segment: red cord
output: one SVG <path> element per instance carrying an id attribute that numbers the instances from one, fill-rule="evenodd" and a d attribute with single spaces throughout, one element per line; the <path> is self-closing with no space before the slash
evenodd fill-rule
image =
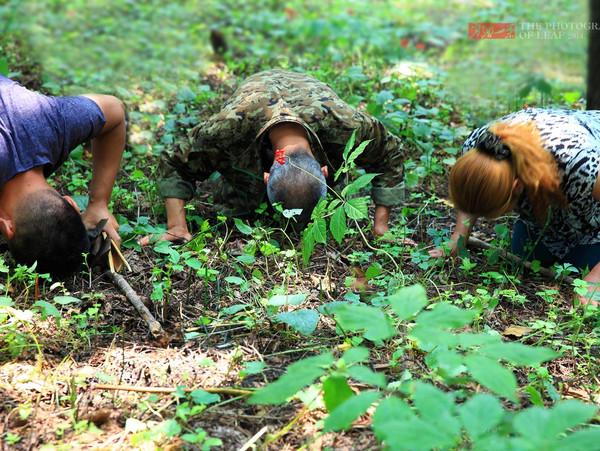
<path id="1" fill-rule="evenodd" d="M 275 161 L 281 165 L 284 165 L 285 163 L 285 158 L 284 151 L 283 149 L 279 149 L 275 151 Z"/>

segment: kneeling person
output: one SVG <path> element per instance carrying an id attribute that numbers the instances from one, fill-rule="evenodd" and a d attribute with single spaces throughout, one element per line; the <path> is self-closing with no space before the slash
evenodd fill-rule
<path id="1" fill-rule="evenodd" d="M 341 100 L 329 86 L 307 75 L 281 70 L 270 70 L 253 75 L 244 81 L 219 112 L 191 129 L 189 141 L 164 157 L 161 163 L 159 189 L 166 202 L 168 229 L 163 240 L 191 239 L 186 222 L 184 204 L 194 196 L 196 181 L 206 180 L 216 170 L 223 178 L 222 188 L 215 196 L 215 202 L 226 205 L 224 213 L 233 216 L 252 213 L 264 198 L 265 186 L 268 199 L 272 203 L 280 202 L 285 209 L 303 209 L 298 221 L 302 224 L 308 221 L 314 206 L 327 192 L 327 179 L 343 164 L 343 148 L 355 129 L 357 142 L 372 140 L 356 161 L 357 165 L 372 173 L 380 173 L 373 181 L 372 197 L 376 205 L 374 231 L 379 236 L 387 231 L 390 208 L 403 200 L 403 154 L 400 139 L 387 131 L 379 121 L 353 108 Z M 146 237 L 141 244 L 149 243 Z"/>
<path id="2" fill-rule="evenodd" d="M 108 210 L 108 204 L 125 145 L 126 128 L 124 107 L 120 101 L 112 96 L 91 94 L 83 96 L 63 97 L 46 96 L 29 90 L 10 79 L 0 76 L 0 231 L 8 241 L 9 249 L 17 262 L 30 265 L 37 261 L 37 270 L 59 276 L 65 276 L 77 270 L 83 262 L 83 254 L 90 250 L 87 228 L 93 228 L 101 219 L 108 219 L 105 231 L 118 243 L 118 225 Z M 62 196 L 46 182 L 46 178 L 62 164 L 75 147 L 92 139 L 93 169 L 88 209 L 80 216 L 78 205 L 68 196 Z"/>

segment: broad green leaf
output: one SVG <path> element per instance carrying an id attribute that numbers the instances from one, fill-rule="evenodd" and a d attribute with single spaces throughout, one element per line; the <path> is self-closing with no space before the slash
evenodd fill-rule
<path id="1" fill-rule="evenodd" d="M 406 402 L 399 398 L 393 396 L 384 399 L 379 404 L 373 416 L 373 429 L 377 437 L 382 441 L 386 435 L 388 431 L 393 430 L 396 425 L 415 419 L 417 419 L 413 411 Z"/>
<path id="2" fill-rule="evenodd" d="M 243 368 L 240 372 L 240 375 L 243 377 L 262 373 L 266 366 L 264 362 L 260 361 L 249 361 L 244 364 Z"/>
<path id="3" fill-rule="evenodd" d="M 552 350 L 545 347 L 534 347 L 515 342 L 500 342 L 493 344 L 485 345 L 480 348 L 480 353 L 494 359 L 500 359 L 511 362 L 515 365 L 524 366 L 536 366 L 545 361 L 551 360 L 559 355 Z"/>
<path id="4" fill-rule="evenodd" d="M 57 296 L 52 300 L 56 303 L 62 305 L 66 305 L 80 303 L 81 301 L 80 299 L 70 296 Z"/>
<path id="5" fill-rule="evenodd" d="M 382 424 L 378 429 L 378 437 L 387 445 L 385 449 L 407 451 L 420 450 L 443 449 L 453 449 L 456 442 L 456 438 L 446 433 L 431 423 L 416 417 L 406 421 L 390 421 Z"/>
<path id="6" fill-rule="evenodd" d="M 169 419 L 165 421 L 160 425 L 160 430 L 164 433 L 166 437 L 172 437 L 180 435 L 182 431 L 182 429 L 178 422 L 174 419 Z"/>
<path id="7" fill-rule="evenodd" d="M 458 336 L 458 345 L 464 348 L 468 348 L 473 346 L 477 346 L 489 344 L 494 344 L 503 341 L 499 335 L 494 335 L 487 333 L 460 333 Z"/>
<path id="8" fill-rule="evenodd" d="M 370 174 L 365 174 L 361 176 L 357 179 L 345 187 L 344 188 L 341 193 L 341 196 L 345 198 L 354 194 L 355 194 L 365 187 L 376 177 L 381 174 L 374 174 L 368 173 Z"/>
<path id="9" fill-rule="evenodd" d="M 376 386 L 382 388 L 386 387 L 387 381 L 385 375 L 382 373 L 377 372 L 366 366 L 360 365 L 354 365 L 347 370 L 349 376 L 356 380 L 365 384 L 375 385 Z"/>
<path id="10" fill-rule="evenodd" d="M 392 295 L 387 298 L 393 310 L 401 320 L 407 320 L 411 318 L 421 311 L 428 303 L 426 291 L 422 285 L 414 285 L 402 288 Z"/>
<path id="11" fill-rule="evenodd" d="M 418 325 L 426 325 L 437 328 L 457 328 L 462 327 L 470 323 L 478 313 L 474 310 L 467 310 L 461 309 L 453 305 L 446 303 L 438 303 L 440 304 L 435 304 L 431 310 L 422 312 L 417 317 L 416 321 Z"/>
<path id="12" fill-rule="evenodd" d="M 323 399 L 328 412 L 331 412 L 346 400 L 354 396 L 354 393 L 349 386 L 345 377 L 337 375 L 332 375 L 323 381 Z"/>
<path id="13" fill-rule="evenodd" d="M 380 341 L 385 340 L 393 336 L 395 332 L 389 319 L 382 309 L 361 304 L 341 304 L 334 309 L 335 317 L 339 325 L 343 330 L 355 332 L 362 331 L 365 338 L 372 341 Z"/>
<path id="14" fill-rule="evenodd" d="M 504 416 L 504 410 L 499 400 L 490 394 L 480 393 L 475 395 L 459 407 L 459 413 L 463 426 L 473 440 L 490 431 L 500 423 Z"/>
<path id="15" fill-rule="evenodd" d="M 333 410 L 325 420 L 323 428 L 324 432 L 336 431 L 348 429 L 354 421 L 368 409 L 373 403 L 379 399 L 380 395 L 378 392 L 372 391 L 365 391 L 346 400 Z"/>
<path id="16" fill-rule="evenodd" d="M 290 312 L 280 313 L 275 318 L 279 321 L 285 323 L 301 334 L 308 336 L 312 334 L 315 330 L 319 320 L 319 314 L 317 311 L 309 309 L 302 309 Z"/>
<path id="17" fill-rule="evenodd" d="M 234 222 L 235 226 L 239 232 L 245 235 L 251 235 L 253 231 L 253 228 L 248 225 L 238 218 L 234 218 Z"/>
<path id="18" fill-rule="evenodd" d="M 305 300 L 307 295 L 303 293 L 295 294 L 290 295 L 284 294 L 279 294 L 275 295 L 268 299 L 267 304 L 273 306 L 296 305 L 302 304 Z"/>
<path id="19" fill-rule="evenodd" d="M 331 218 L 330 223 L 330 230 L 336 242 L 341 243 L 345 235 L 347 228 L 346 218 L 346 214 L 343 206 L 338 206 L 335 210 Z"/>
<path id="20" fill-rule="evenodd" d="M 333 355 L 330 353 L 325 353 L 317 356 L 309 357 L 289 365 L 285 374 L 275 381 L 260 389 L 253 394 L 249 399 L 249 404 L 282 404 L 290 397 L 325 373 L 327 367 L 333 363 Z"/>
<path id="21" fill-rule="evenodd" d="M 195 404 L 203 404 L 208 405 L 220 401 L 220 397 L 218 394 L 210 393 L 201 389 L 197 389 L 190 392 L 190 396 L 192 400 Z"/>
<path id="22" fill-rule="evenodd" d="M 600 427 L 596 426 L 581 430 L 573 433 L 564 438 L 560 439 L 555 447 L 556 450 L 565 451 L 591 451 L 600 449 Z"/>
<path id="23" fill-rule="evenodd" d="M 203 265 L 202 264 L 198 259 L 194 257 L 191 257 L 185 260 L 186 265 L 195 270 L 197 270 L 201 269 Z"/>
<path id="24" fill-rule="evenodd" d="M 382 273 L 382 266 L 377 261 L 369 266 L 365 272 L 364 277 L 368 280 L 370 280 L 378 276 Z"/>
<path id="25" fill-rule="evenodd" d="M 229 276 L 224 278 L 224 280 L 229 283 L 236 285 L 242 285 L 246 282 L 245 281 L 243 278 L 236 276 Z"/>
<path id="26" fill-rule="evenodd" d="M 413 396 L 413 402 L 422 419 L 433 425 L 447 436 L 450 442 L 450 436 L 453 440 L 457 440 L 460 435 L 460 423 L 455 416 L 455 408 L 453 396 L 440 390 L 432 385 L 425 383 L 417 383 L 415 392 Z"/>
<path id="27" fill-rule="evenodd" d="M 464 372 L 466 368 L 463 363 L 463 359 L 462 355 L 453 350 L 443 346 L 439 346 L 434 349 L 426 356 L 425 360 L 428 366 L 433 369 L 439 369 L 451 377 L 455 377 Z"/>
<path id="28" fill-rule="evenodd" d="M 436 346 L 443 346 L 454 347 L 458 342 L 458 335 L 448 331 L 437 328 L 434 325 L 428 326 L 418 324 L 409 331 L 409 336 L 417 340 L 421 349 L 427 351 L 431 351 Z"/>
<path id="29" fill-rule="evenodd" d="M 364 347 L 354 347 L 346 350 L 342 356 L 342 358 L 347 366 L 350 365 L 368 360 L 369 356 L 369 350 Z"/>
<path id="30" fill-rule="evenodd" d="M 516 402 L 517 398 L 516 394 L 517 384 L 516 378 L 512 372 L 501 365 L 496 361 L 484 356 L 470 354 L 465 357 L 465 363 L 472 377 L 478 382 L 493 392 Z"/>
<path id="31" fill-rule="evenodd" d="M 368 205 L 369 199 L 366 197 L 358 197 L 356 198 L 352 198 L 345 202 L 344 207 L 345 211 L 347 215 L 350 219 L 358 220 L 366 218 L 368 215 Z"/>
<path id="32" fill-rule="evenodd" d="M 327 239 L 327 226 L 325 218 L 317 218 L 311 226 L 314 239 L 316 243 L 326 244 Z"/>
<path id="33" fill-rule="evenodd" d="M 34 306 L 39 308 L 43 318 L 50 316 L 57 318 L 61 317 L 59 310 L 52 304 L 46 301 L 41 300 L 34 303 Z"/>
<path id="34" fill-rule="evenodd" d="M 12 299 L 10 297 L 6 296 L 0 296 L 0 307 L 9 307 L 13 305 L 14 305 L 14 303 Z"/>

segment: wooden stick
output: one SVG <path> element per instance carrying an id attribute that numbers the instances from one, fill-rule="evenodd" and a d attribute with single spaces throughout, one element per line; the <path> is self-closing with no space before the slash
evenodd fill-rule
<path id="1" fill-rule="evenodd" d="M 528 269 L 532 270 L 532 266 L 531 262 L 524 260 L 516 255 L 499 248 L 494 247 L 488 243 L 473 237 L 469 237 L 468 242 L 469 246 L 481 249 L 492 249 L 499 252 L 502 257 L 515 263 L 522 265 Z M 556 273 L 550 269 L 541 266 L 537 272 L 548 279 L 556 280 Z M 562 281 L 571 285 L 574 283 L 574 279 L 566 275 L 561 277 Z"/>
<path id="2" fill-rule="evenodd" d="M 157 338 L 161 338 L 166 335 L 160 323 L 156 320 L 137 294 L 125 279 L 123 276 L 112 271 L 108 271 L 104 273 L 120 290 L 135 308 L 144 321 L 146 322 L 153 337 Z"/>
<path id="3" fill-rule="evenodd" d="M 243 445 L 239 450 L 240 451 L 246 451 L 250 449 L 268 430 L 268 426 L 265 426 L 262 428 Z"/>
<path id="4" fill-rule="evenodd" d="M 91 388 L 93 390 L 124 391 L 128 391 L 144 393 L 157 393 L 166 394 L 173 393 L 178 389 L 174 387 L 156 387 L 138 386 L 124 385 L 102 384 L 93 384 Z M 252 390 L 226 387 L 209 387 L 203 388 L 198 388 L 207 392 L 217 394 L 223 394 L 239 396 L 245 396 L 250 395 L 254 392 Z M 183 390 L 188 393 L 195 389 L 187 388 Z"/>

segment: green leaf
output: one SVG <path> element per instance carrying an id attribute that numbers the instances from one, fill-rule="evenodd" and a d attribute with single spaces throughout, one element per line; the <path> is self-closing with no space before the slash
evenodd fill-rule
<path id="1" fill-rule="evenodd" d="M 352 165 L 356 159 L 357 158 L 363 153 L 366 148 L 373 140 L 371 139 L 372 140 L 367 140 L 360 143 L 350 154 L 346 160 L 345 160 L 347 165 Z"/>
<path id="2" fill-rule="evenodd" d="M 365 187 L 376 177 L 381 174 L 374 174 L 370 173 L 368 174 L 364 174 L 344 188 L 341 193 L 341 196 L 345 198 L 354 194 L 355 194 Z"/>
<path id="3" fill-rule="evenodd" d="M 43 319 L 50 316 L 57 318 L 61 317 L 59 310 L 52 304 L 46 301 L 41 300 L 34 303 L 34 306 L 39 308 Z"/>
<path id="4" fill-rule="evenodd" d="M 364 347 L 354 347 L 346 350 L 342 356 L 342 358 L 347 366 L 360 362 L 363 362 L 369 359 L 369 350 Z"/>
<path id="5" fill-rule="evenodd" d="M 9 70 L 8 60 L 5 58 L 0 58 L 0 75 L 7 76 L 8 76 Z"/>
<path id="6" fill-rule="evenodd" d="M 430 384 L 420 382 L 416 384 L 416 388 L 413 399 L 414 404 L 419 413 L 421 418 L 434 426 L 441 431 L 447 436 L 450 444 L 460 436 L 460 423 L 454 415 L 455 408 L 453 396 L 442 391 Z"/>
<path id="7" fill-rule="evenodd" d="M 201 389 L 197 389 L 190 392 L 190 396 L 192 400 L 195 404 L 202 404 L 206 405 L 221 401 L 220 400 L 220 395 L 211 393 Z"/>
<path id="8" fill-rule="evenodd" d="M 174 419 L 169 419 L 162 423 L 160 430 L 168 437 L 172 437 L 180 435 L 182 431 L 182 429 L 178 422 Z"/>
<path id="9" fill-rule="evenodd" d="M 461 354 L 444 346 L 439 346 L 434 349 L 426 356 L 425 360 L 428 366 L 433 369 L 439 369 L 446 373 L 449 377 L 455 377 L 467 370 L 463 364 L 463 358 Z"/>
<path id="10" fill-rule="evenodd" d="M 499 400 L 495 397 L 489 394 L 479 393 L 470 398 L 469 400 L 460 406 L 459 413 L 463 426 L 473 440 L 490 431 L 500 423 L 504 416 L 504 410 Z"/>
<path id="11" fill-rule="evenodd" d="M 350 199 L 344 203 L 344 208 L 347 215 L 350 219 L 358 220 L 366 218 L 368 215 L 368 206 L 369 198 L 365 197 L 358 197 Z"/>
<path id="12" fill-rule="evenodd" d="M 515 342 L 497 342 L 499 343 L 485 345 L 480 348 L 480 353 L 494 359 L 500 359 L 505 360 L 519 366 L 539 366 L 542 362 L 554 359 L 559 355 L 547 347 L 534 347 Z"/>
<path id="13" fill-rule="evenodd" d="M 253 231 L 253 228 L 248 225 L 238 218 L 234 218 L 234 222 L 235 226 L 239 232 L 245 235 L 251 235 Z"/>
<path id="14" fill-rule="evenodd" d="M 416 285 L 402 288 L 392 295 L 387 297 L 392 309 L 401 320 L 407 320 L 411 318 L 421 311 L 428 303 L 426 291 L 422 285 Z"/>
<path id="15" fill-rule="evenodd" d="M 303 232 L 302 244 L 302 248 L 303 260 L 304 264 L 308 264 L 308 263 L 313 252 L 314 251 L 315 243 L 314 235 L 311 228 L 307 227 Z"/>
<path id="16" fill-rule="evenodd" d="M 314 239 L 316 243 L 320 243 L 325 244 L 327 240 L 327 226 L 325 218 L 317 218 L 311 226 Z"/>
<path id="17" fill-rule="evenodd" d="M 62 305 L 67 305 L 71 304 L 80 303 L 81 301 L 80 299 L 70 296 L 57 296 L 52 300 L 56 303 Z"/>
<path id="18" fill-rule="evenodd" d="M 323 430 L 325 432 L 344 430 L 349 428 L 353 422 L 369 408 L 373 403 L 379 399 L 380 395 L 378 392 L 372 391 L 365 391 L 345 401 L 335 408 L 325 420 Z"/>
<path id="19" fill-rule="evenodd" d="M 431 351 L 436 346 L 445 346 L 452 347 L 457 345 L 459 335 L 431 326 L 425 326 L 418 324 L 409 331 L 409 336 L 417 340 L 421 349 L 427 351 Z"/>
<path id="20" fill-rule="evenodd" d="M 340 245 L 346 233 L 347 227 L 347 223 L 346 214 L 343 206 L 338 206 L 335 210 L 331 218 L 330 223 L 330 230 L 334 238 Z"/>
<path id="21" fill-rule="evenodd" d="M 365 279 L 370 280 L 378 276 L 382 273 L 382 265 L 377 262 L 375 262 L 368 267 L 364 275 Z"/>
<path id="22" fill-rule="evenodd" d="M 393 336 L 395 332 L 389 318 L 381 309 L 361 304 L 342 304 L 335 307 L 334 312 L 337 321 L 341 328 L 346 331 L 364 331 L 363 335 L 367 339 L 373 341 L 380 341 L 385 340 Z"/>
<path id="23" fill-rule="evenodd" d="M 289 312 L 281 313 L 275 316 L 276 320 L 285 323 L 301 334 L 308 336 L 312 334 L 315 330 L 319 320 L 319 314 L 317 311 L 309 309 L 302 309 Z"/>
<path id="24" fill-rule="evenodd" d="M 430 311 L 425 311 L 419 314 L 416 321 L 418 325 L 426 325 L 437 328 L 457 328 L 462 327 L 472 322 L 477 313 L 475 310 L 464 310 L 447 303 L 439 303 L 434 305 Z"/>
<path id="25" fill-rule="evenodd" d="M 387 382 L 385 375 L 374 371 L 370 368 L 366 366 L 360 365 L 354 365 L 347 370 L 349 376 L 358 381 L 365 384 L 374 385 L 381 388 L 386 388 Z"/>
<path id="26" fill-rule="evenodd" d="M 386 398 L 380 402 L 373 416 L 373 429 L 377 437 L 383 441 L 387 435 L 391 435 L 396 438 L 395 435 L 389 433 L 394 430 L 398 424 L 402 424 L 409 421 L 417 419 L 413 411 L 406 402 L 394 396 Z"/>
<path id="27" fill-rule="evenodd" d="M 556 450 L 567 451 L 590 451 L 599 449 L 600 437 L 600 428 L 596 426 L 597 427 L 590 428 L 573 433 L 559 440 L 555 448 Z"/>
<path id="28" fill-rule="evenodd" d="M 14 303 L 12 299 L 10 297 L 6 296 L 0 296 L 0 307 L 10 307 L 15 304 Z"/>
<path id="29" fill-rule="evenodd" d="M 512 372 L 501 365 L 496 361 L 484 356 L 470 354 L 465 357 L 464 361 L 472 377 L 478 382 L 493 392 L 516 402 L 517 398 L 516 394 L 517 384 L 516 378 Z"/>
<path id="30" fill-rule="evenodd" d="M 307 295 L 303 293 L 295 294 L 290 295 L 286 294 L 279 294 L 275 295 L 268 299 L 267 305 L 276 306 L 295 305 L 299 305 L 303 303 L 306 299 Z"/>
<path id="31" fill-rule="evenodd" d="M 345 146 L 343 153 L 343 158 L 345 161 L 350 153 L 350 152 L 353 148 L 356 140 L 356 136 L 357 130 L 355 129 L 352 133 Z"/>
<path id="32" fill-rule="evenodd" d="M 328 412 L 331 412 L 346 400 L 352 397 L 354 393 L 349 386 L 345 377 L 337 375 L 332 375 L 323 381 L 323 399 Z"/>
<path id="33" fill-rule="evenodd" d="M 261 361 L 249 361 L 244 364 L 243 368 L 240 372 L 241 377 L 245 377 L 250 375 L 254 375 L 262 373 L 265 367 L 265 363 Z"/>
<path id="34" fill-rule="evenodd" d="M 333 363 L 333 355 L 330 353 L 325 353 L 320 355 L 306 358 L 288 366 L 286 373 L 277 380 L 258 390 L 250 397 L 248 402 L 251 404 L 282 404 L 290 397 L 325 373 L 327 367 Z"/>

